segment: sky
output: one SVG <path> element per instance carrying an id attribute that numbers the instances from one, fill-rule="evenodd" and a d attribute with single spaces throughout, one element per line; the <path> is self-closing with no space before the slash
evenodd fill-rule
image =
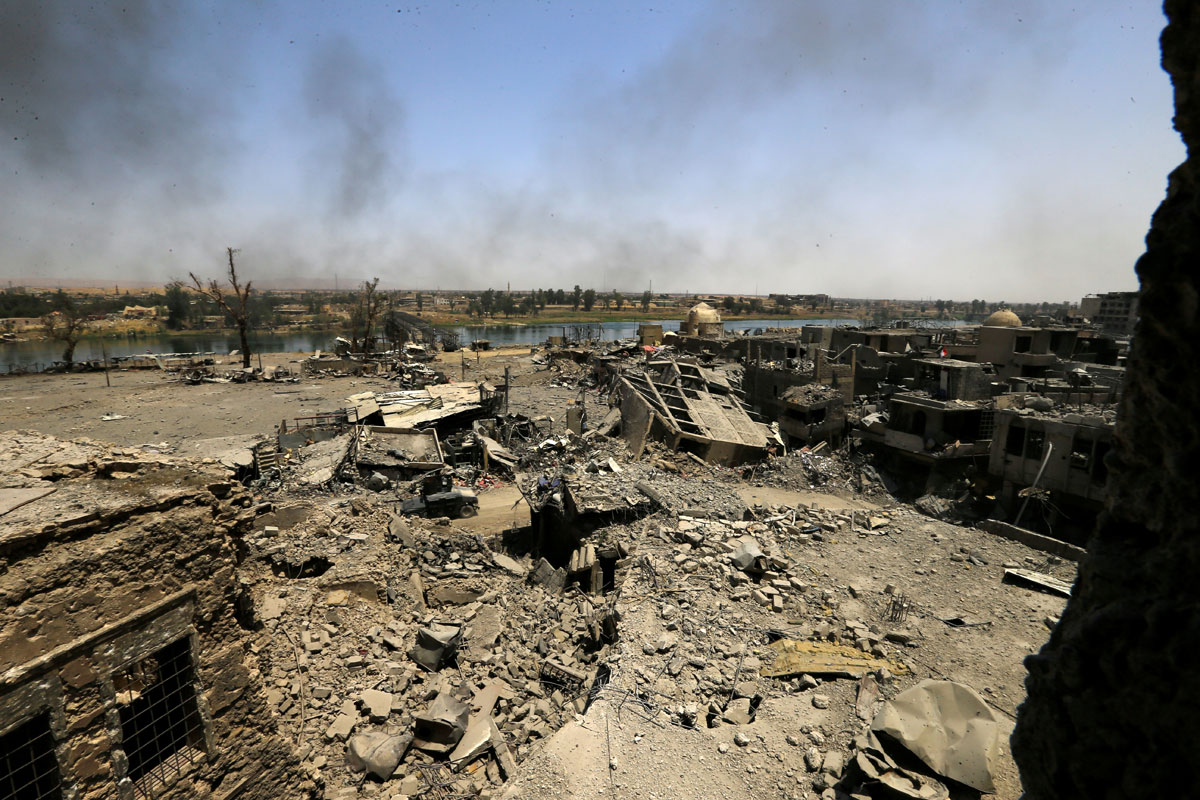
<path id="1" fill-rule="evenodd" d="M 1169 173 L 1184 157 L 1157 43 L 1165 19 L 1155 2 L 803 0 L 584 2 L 214 2 L 44 2 L 8 0 L 0 15 L 0 280 L 151 282 L 221 275 L 226 247 L 237 247 L 239 272 L 265 286 L 341 288 L 378 276 L 381 287 L 419 289 L 550 288 L 738 294 L 825 293 L 840 297 L 1076 301 L 1086 293 L 1136 289 L 1134 266 Z"/>

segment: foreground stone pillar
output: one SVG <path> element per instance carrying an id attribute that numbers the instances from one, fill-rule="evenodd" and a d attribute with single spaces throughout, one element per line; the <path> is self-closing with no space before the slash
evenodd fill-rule
<path id="1" fill-rule="evenodd" d="M 1200 477 L 1200 198 L 1197 194 L 1200 132 L 1200 6 L 1192 0 L 1166 0 L 1168 24 L 1161 37 L 1164 68 L 1170 73 L 1175 93 L 1175 125 L 1187 147 L 1188 159 L 1170 175 L 1167 196 L 1153 217 L 1145 254 L 1138 261 L 1141 319 L 1134 344 L 1117 427 L 1107 506 L 1081 568 L 1075 593 L 1045 648 L 1028 659 L 1027 699 L 1020 709 L 1012 743 L 1028 799 L 1186 796 L 1195 792 L 1192 770 L 1200 743 L 1200 660 Z"/>

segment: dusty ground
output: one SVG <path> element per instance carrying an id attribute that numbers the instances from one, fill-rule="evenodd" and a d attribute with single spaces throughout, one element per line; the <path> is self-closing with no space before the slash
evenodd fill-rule
<path id="1" fill-rule="evenodd" d="M 780 538 L 776 543 L 808 586 L 776 614 L 737 594 L 722 573 L 723 552 L 715 543 L 691 549 L 675 540 L 678 510 L 661 511 L 620 531 L 666 582 L 655 586 L 631 569 L 621 590 L 621 636 L 609 661 L 613 681 L 586 713 L 567 722 L 555 735 L 524 748 L 520 776 L 505 788 L 511 798 L 738 798 L 819 796 L 803 757 L 810 747 L 846 753 L 864 723 L 854 715 L 856 681 L 837 680 L 803 691 L 789 681 L 759 677 L 755 668 L 736 678 L 753 681 L 765 699 L 753 724 L 687 729 L 669 723 L 673 707 L 700 698 L 706 681 L 732 679 L 731 673 L 743 650 L 755 663 L 768 663 L 767 629 L 859 622 L 881 635 L 897 625 L 886 618 L 889 586 L 913 604 L 905 626 L 914 636 L 913 646 L 886 645 L 911 669 L 885 688 L 890 695 L 926 677 L 952 679 L 972 686 L 1010 719 L 1024 696 L 1022 659 L 1043 644 L 1065 600 L 1000 582 L 1005 563 L 1073 578 L 1073 564 L 1052 563 L 1043 554 L 975 530 L 930 520 L 905 506 L 875 502 L 843 492 L 745 483 L 734 470 L 712 470 L 683 463 L 675 477 L 688 503 L 725 508 L 736 505 L 844 511 L 859 509 L 887 515 L 886 535 L 864 536 L 845 526 L 818 540 Z M 113 372 L 109 388 L 103 374 L 0 377 L 0 429 L 30 429 L 67 439 L 87 437 L 127 446 L 164 443 L 182 455 L 197 451 L 205 440 L 237 435 L 269 435 L 284 420 L 339 408 L 347 396 L 367 390 L 386 391 L 395 387 L 383 378 L 315 378 L 292 383 L 204 384 L 189 386 L 156 371 Z M 567 403 L 583 397 L 593 423 L 606 411 L 603 396 L 559 383 L 558 373 L 532 363 L 528 347 L 467 355 L 467 380 L 503 381 L 505 365 L 512 369 L 511 411 L 553 419 L 549 429 L 561 433 Z M 509 483 L 481 493 L 479 516 L 452 522 L 452 531 L 488 536 L 529 524 L 529 509 Z M 998 777 L 998 798 L 1021 796 L 1016 767 L 1006 753 Z M 659 654 L 652 645 L 666 633 L 670 619 L 688 621 L 673 652 Z M 631 708 L 618 693 L 639 687 L 659 692 L 650 707 Z M 676 669 L 674 678 L 648 680 L 676 657 L 708 663 L 709 667 Z M 461 377 L 462 356 L 449 353 L 439 365 L 453 380 Z M 300 354 L 264 355 L 263 364 L 299 367 Z M 813 708 L 812 694 L 829 695 L 829 709 Z M 680 564 L 703 557 L 699 571 L 686 572 Z M 325 773 L 340 776 L 343 766 L 330 763 Z M 750 738 L 743 747 L 732 740 L 739 731 Z M 368 782 L 365 792 L 383 797 L 399 796 L 374 790 Z M 967 627 L 951 627 L 942 620 L 963 619 Z M 678 594 L 663 587 L 693 587 Z M 101 421 L 110 412 L 126 418 Z"/>
<path id="2" fill-rule="evenodd" d="M 390 391 L 394 385 L 380 378 L 301 378 L 298 383 L 278 382 L 185 385 L 175 377 L 155 370 L 111 371 L 107 387 L 104 373 L 56 374 L 0 377 L 0 428 L 33 430 L 63 438 L 88 437 L 127 446 L 164 442 L 186 453 L 188 444 L 199 440 L 242 434 L 267 434 L 278 428 L 281 421 L 342 407 L 347 396 L 364 391 Z M 503 366 L 494 370 L 491 360 L 481 361 L 482 367 L 468 360 L 467 380 L 503 381 Z M 299 375 L 303 354 L 275 354 L 263 355 L 263 366 L 287 366 Z M 453 381 L 460 377 L 461 369 L 439 365 Z M 101 421 L 109 413 L 126 417 L 111 421 Z M 230 368 L 241 361 L 222 358 Z"/>

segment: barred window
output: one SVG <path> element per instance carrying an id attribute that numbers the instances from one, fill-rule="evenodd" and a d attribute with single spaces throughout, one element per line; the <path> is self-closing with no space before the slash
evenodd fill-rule
<path id="1" fill-rule="evenodd" d="M 54 749 L 55 744 L 49 725 L 49 714 L 44 712 L 0 736 L 0 800 L 41 800 L 61 797 L 60 775 Z"/>
<path id="2" fill-rule="evenodd" d="M 156 787 L 169 782 L 190 762 L 196 760 L 203 751 L 203 725 L 198 710 L 189 638 L 185 637 L 126 667 L 113 676 L 119 710 L 123 747 L 128 759 L 128 774 L 139 797 L 152 797 Z"/>

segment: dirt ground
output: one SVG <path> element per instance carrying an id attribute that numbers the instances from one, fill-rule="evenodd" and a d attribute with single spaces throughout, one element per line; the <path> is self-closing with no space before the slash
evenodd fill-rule
<path id="1" fill-rule="evenodd" d="M 0 429 L 33 430 L 62 438 L 88 437 L 125 446 L 165 443 L 184 452 L 198 440 L 236 435 L 272 433 L 283 421 L 340 408 L 347 396 L 365 391 L 391 391 L 396 387 L 382 378 L 301 378 L 298 382 L 204 383 L 189 386 L 174 376 L 155 370 L 111 371 L 108 386 L 104 373 L 50 374 L 0 377 Z M 264 367 L 287 366 L 298 374 L 305 354 L 274 353 L 261 356 Z M 503 365 L 496 371 L 488 360 L 484 369 L 468 361 L 467 380 L 503 381 Z M 232 368 L 241 363 L 237 358 L 224 358 L 222 366 Z M 454 381 L 461 373 L 440 365 Z M 121 419 L 102 421 L 108 414 L 121 415 Z"/>

